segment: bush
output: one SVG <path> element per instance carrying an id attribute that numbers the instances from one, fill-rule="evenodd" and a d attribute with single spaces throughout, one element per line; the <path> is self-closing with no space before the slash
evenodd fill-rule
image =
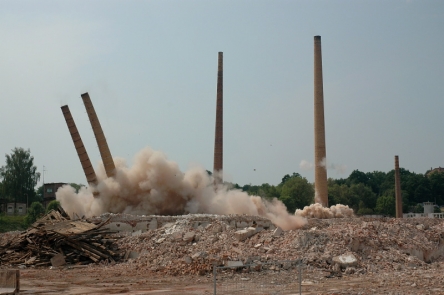
<path id="1" fill-rule="evenodd" d="M 357 215 L 370 215 L 374 214 L 373 210 L 370 208 L 360 208 L 357 213 Z"/>
<path id="2" fill-rule="evenodd" d="M 387 216 L 392 216 L 392 217 L 396 215 L 396 204 L 395 197 L 393 196 L 381 196 L 377 199 L 376 208 L 376 212 Z"/>
<path id="3" fill-rule="evenodd" d="M 57 211 L 60 205 L 60 202 L 56 200 L 54 200 L 50 202 L 47 207 L 46 212 L 47 213 L 52 210 L 53 210 Z"/>
<path id="4" fill-rule="evenodd" d="M 40 202 L 33 202 L 30 207 L 27 215 L 25 218 L 25 224 L 26 226 L 30 226 L 33 223 L 39 218 L 44 215 L 45 211 L 45 210 L 43 206 Z"/>
<path id="5" fill-rule="evenodd" d="M 24 223 L 25 216 L 19 215 L 6 215 L 2 212 L 0 215 L 0 233 L 12 231 L 21 231 L 25 229 L 26 227 Z"/>

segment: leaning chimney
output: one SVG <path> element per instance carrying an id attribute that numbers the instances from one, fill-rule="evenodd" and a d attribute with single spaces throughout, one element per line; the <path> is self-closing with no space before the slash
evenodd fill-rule
<path id="1" fill-rule="evenodd" d="M 93 167 L 91 164 L 89 157 L 85 148 L 82 140 L 70 111 L 68 105 L 66 105 L 61 107 L 61 109 L 63 114 L 70 133 L 79 158 L 87 180 L 88 184 L 97 185 L 97 180 L 96 175 Z"/>
<path id="2" fill-rule="evenodd" d="M 215 185 L 223 183 L 223 178 L 222 174 L 223 166 L 223 52 L 218 52 L 218 62 L 217 85 L 217 96 L 216 115 L 215 136 L 214 159 L 214 164 L 213 171 L 214 181 Z"/>
<path id="3" fill-rule="evenodd" d="M 326 166 L 326 152 L 325 133 L 324 110 L 323 83 L 322 65 L 321 44 L 321 36 L 314 36 L 314 126 L 315 148 L 315 202 L 320 203 L 323 207 L 328 207 L 327 173 Z"/>
<path id="4" fill-rule="evenodd" d="M 115 174 L 115 165 L 112 157 L 105 137 L 101 126 L 92 103 L 88 93 L 85 93 L 81 95 L 95 136 L 99 149 L 104 166 L 106 173 L 108 177 L 113 177 Z"/>
<path id="5" fill-rule="evenodd" d="M 403 218 L 402 203 L 401 188 L 400 177 L 399 162 L 399 158 L 396 154 L 395 159 L 395 188 L 396 214 L 396 218 Z"/>

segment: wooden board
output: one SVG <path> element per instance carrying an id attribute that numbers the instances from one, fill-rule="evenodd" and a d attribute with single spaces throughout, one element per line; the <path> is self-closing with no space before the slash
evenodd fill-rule
<path id="1" fill-rule="evenodd" d="M 83 233 L 96 228 L 97 226 L 91 223 L 79 221 L 62 221 L 57 223 L 46 225 L 45 224 L 44 229 L 48 231 L 52 231 L 63 235 L 67 235 L 78 234 Z"/>

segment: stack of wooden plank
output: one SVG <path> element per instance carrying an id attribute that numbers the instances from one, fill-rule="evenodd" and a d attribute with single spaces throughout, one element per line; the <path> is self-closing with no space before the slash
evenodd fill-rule
<path id="1" fill-rule="evenodd" d="M 97 224 L 92 223 L 84 219 L 72 220 L 63 211 L 55 211 L 53 210 L 35 222 L 29 229 L 10 240 L 4 241 L 0 246 L 0 265 L 21 265 L 47 266 L 51 265 L 56 266 L 60 266 L 66 264 L 83 264 L 96 263 L 102 261 L 106 261 L 113 263 L 123 258 L 125 253 L 119 251 L 115 242 L 118 237 L 112 234 L 114 233 L 103 227 L 108 221 Z"/>

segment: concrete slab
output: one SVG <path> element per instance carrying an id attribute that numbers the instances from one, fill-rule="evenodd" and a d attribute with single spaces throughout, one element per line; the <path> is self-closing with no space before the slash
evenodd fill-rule
<path id="1" fill-rule="evenodd" d="M 138 236 L 142 234 L 142 230 L 139 230 L 132 232 L 132 236 Z"/>
<path id="2" fill-rule="evenodd" d="M 244 264 L 243 265 L 242 261 L 227 261 L 226 264 L 227 267 L 242 267 Z"/>

